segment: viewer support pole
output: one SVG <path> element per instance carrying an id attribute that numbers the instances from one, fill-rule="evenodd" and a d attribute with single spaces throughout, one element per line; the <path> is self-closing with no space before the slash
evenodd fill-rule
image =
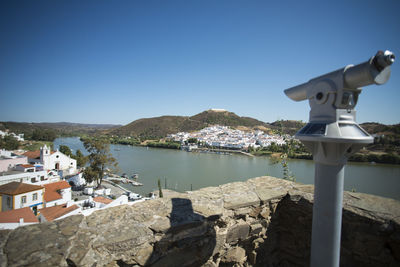
<path id="1" fill-rule="evenodd" d="M 323 266 L 334 267 L 339 267 L 340 253 L 341 229 L 344 174 L 344 166 L 349 156 L 357 151 L 367 144 L 373 143 L 373 138 L 355 122 L 356 115 L 355 108 L 362 87 L 373 84 L 381 85 L 388 81 L 390 76 L 390 67 L 395 59 L 395 55 L 387 50 L 378 52 L 368 60 L 357 65 L 348 65 L 343 68 L 312 79 L 307 82 L 285 90 L 285 94 L 294 101 L 308 100 L 311 108 L 309 123 L 296 133 L 295 137 L 301 141 L 312 152 L 315 163 L 315 184 L 311 249 L 311 267 Z"/>
<path id="2" fill-rule="evenodd" d="M 317 267 L 321 266 L 330 267 L 338 267 L 340 258 L 341 225 L 342 219 L 343 186 L 344 180 L 344 164 L 334 165 L 329 165 L 316 162 L 315 165 L 315 181 L 314 202 L 313 211 L 312 230 L 311 267 Z"/>

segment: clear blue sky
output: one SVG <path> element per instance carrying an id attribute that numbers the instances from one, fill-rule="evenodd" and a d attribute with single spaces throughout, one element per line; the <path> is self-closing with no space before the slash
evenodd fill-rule
<path id="1" fill-rule="evenodd" d="M 309 106 L 307 101 L 296 103 L 286 97 L 282 90 L 306 81 L 315 76 L 367 60 L 379 50 L 389 49 L 400 57 L 400 0 L 368 1 L 239 1 L 110 1 L 19 1 L 0 2 L 0 121 L 51 122 L 66 121 L 70 122 L 126 124 L 136 119 L 166 115 L 193 115 L 210 108 L 223 108 L 242 116 L 250 116 L 269 123 L 281 118 L 308 121 Z M 375 121 L 389 124 L 400 123 L 400 62 L 394 62 L 390 81 L 382 86 L 369 86 L 362 91 L 357 109 L 358 122 Z"/>

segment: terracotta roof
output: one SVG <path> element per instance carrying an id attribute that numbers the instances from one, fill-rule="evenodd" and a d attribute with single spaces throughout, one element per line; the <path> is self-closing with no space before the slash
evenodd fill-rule
<path id="1" fill-rule="evenodd" d="M 33 151 L 28 151 L 22 154 L 28 157 L 29 158 L 35 159 L 39 159 L 40 157 L 40 150 L 37 150 Z M 56 152 L 54 151 L 50 151 L 50 154 L 54 154 Z"/>
<path id="2" fill-rule="evenodd" d="M 18 166 L 20 166 L 26 168 L 31 168 L 36 166 L 29 164 L 22 164 Z"/>
<path id="3" fill-rule="evenodd" d="M 52 221 L 78 208 L 78 206 L 74 204 L 69 207 L 68 208 L 66 204 L 62 205 L 57 205 L 52 207 L 44 208 L 39 210 L 40 214 L 44 216 L 45 217 L 47 221 Z"/>
<path id="4" fill-rule="evenodd" d="M 0 223 L 19 223 L 20 218 L 24 218 L 24 222 L 39 222 L 32 211 L 29 207 L 24 207 L 26 208 L 17 209 L 8 211 L 0 212 Z"/>
<path id="5" fill-rule="evenodd" d="M 29 184 L 26 184 L 21 182 L 11 182 L 0 186 L 0 193 L 10 195 L 17 195 L 42 189 L 45 187 L 41 186 Z"/>
<path id="6" fill-rule="evenodd" d="M 35 159 L 40 158 L 40 150 L 35 150 L 37 151 L 28 151 L 23 154 L 24 155 L 28 157 L 29 158 Z"/>
<path id="7" fill-rule="evenodd" d="M 93 198 L 93 201 L 105 204 L 108 204 L 112 202 L 112 200 L 101 196 L 96 196 L 98 197 Z"/>
<path id="8" fill-rule="evenodd" d="M 65 181 L 58 181 L 60 182 L 56 182 L 44 185 L 45 189 L 44 197 L 44 201 L 48 202 L 63 198 L 62 197 L 61 194 L 57 191 L 59 190 L 68 188 L 72 187 Z"/>

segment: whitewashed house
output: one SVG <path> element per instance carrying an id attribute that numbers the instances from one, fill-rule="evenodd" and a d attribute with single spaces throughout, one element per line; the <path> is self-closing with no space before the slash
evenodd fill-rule
<path id="1" fill-rule="evenodd" d="M 44 195 L 44 205 L 46 208 L 67 203 L 67 202 L 71 201 L 72 197 L 71 190 L 71 186 L 65 181 L 60 181 L 58 182 L 46 184 L 44 186 L 45 190 Z"/>
<path id="2" fill-rule="evenodd" d="M 94 184 L 93 182 L 91 183 L 87 183 L 83 176 L 83 172 L 79 173 L 66 179 L 70 185 L 75 186 L 81 186 Z"/>
<path id="3" fill-rule="evenodd" d="M 0 212 L 0 229 L 14 229 L 20 226 L 28 225 L 31 224 L 35 224 L 39 222 L 37 218 L 29 207 L 25 207 L 25 208 L 18 209 Z"/>
<path id="4" fill-rule="evenodd" d="M 13 154 L 11 151 L 6 151 L 8 150 L 1 149 L 0 152 L 0 172 L 5 172 L 10 170 L 14 168 L 16 165 L 21 164 L 28 164 L 28 158 L 25 156 L 21 156 Z"/>
<path id="5" fill-rule="evenodd" d="M 69 216 L 79 214 L 81 209 L 81 208 L 74 204 L 73 205 L 71 201 L 66 203 L 66 204 L 43 208 L 39 210 L 39 220 L 41 223 L 51 221 L 62 219 Z"/>
<path id="6" fill-rule="evenodd" d="M 12 182 L 0 186 L 0 193 L 1 211 L 4 211 L 23 208 L 28 207 L 32 209 L 36 213 L 38 208 L 42 208 L 43 204 L 44 188 L 43 186 L 28 184 L 20 182 Z"/>

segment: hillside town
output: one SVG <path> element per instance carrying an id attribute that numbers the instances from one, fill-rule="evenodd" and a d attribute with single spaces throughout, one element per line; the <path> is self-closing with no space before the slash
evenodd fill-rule
<path id="1" fill-rule="evenodd" d="M 57 220 L 73 215 L 80 214 L 87 216 L 97 210 L 104 209 L 124 204 L 132 204 L 146 200 L 139 195 L 132 192 L 109 180 L 103 182 L 102 188 L 94 188 L 93 183 L 87 183 L 82 176 L 82 170 L 77 168 L 77 161 L 59 151 L 53 151 L 45 145 L 40 150 L 23 152 L 0 150 L 0 229 L 13 229 L 25 225 Z"/>
<path id="2" fill-rule="evenodd" d="M 250 147 L 254 148 L 267 147 L 274 143 L 278 145 L 282 145 L 286 143 L 284 138 L 279 135 L 269 135 L 260 130 L 252 131 L 247 132 L 225 126 L 214 125 L 192 133 L 185 132 L 181 132 L 174 134 L 170 134 L 167 138 L 174 141 L 179 142 L 183 144 L 189 140 L 197 140 L 197 144 L 191 144 L 190 149 L 197 148 L 198 144 L 203 146 L 214 147 L 225 149 L 247 150 Z M 286 138 L 291 138 L 288 135 Z"/>

